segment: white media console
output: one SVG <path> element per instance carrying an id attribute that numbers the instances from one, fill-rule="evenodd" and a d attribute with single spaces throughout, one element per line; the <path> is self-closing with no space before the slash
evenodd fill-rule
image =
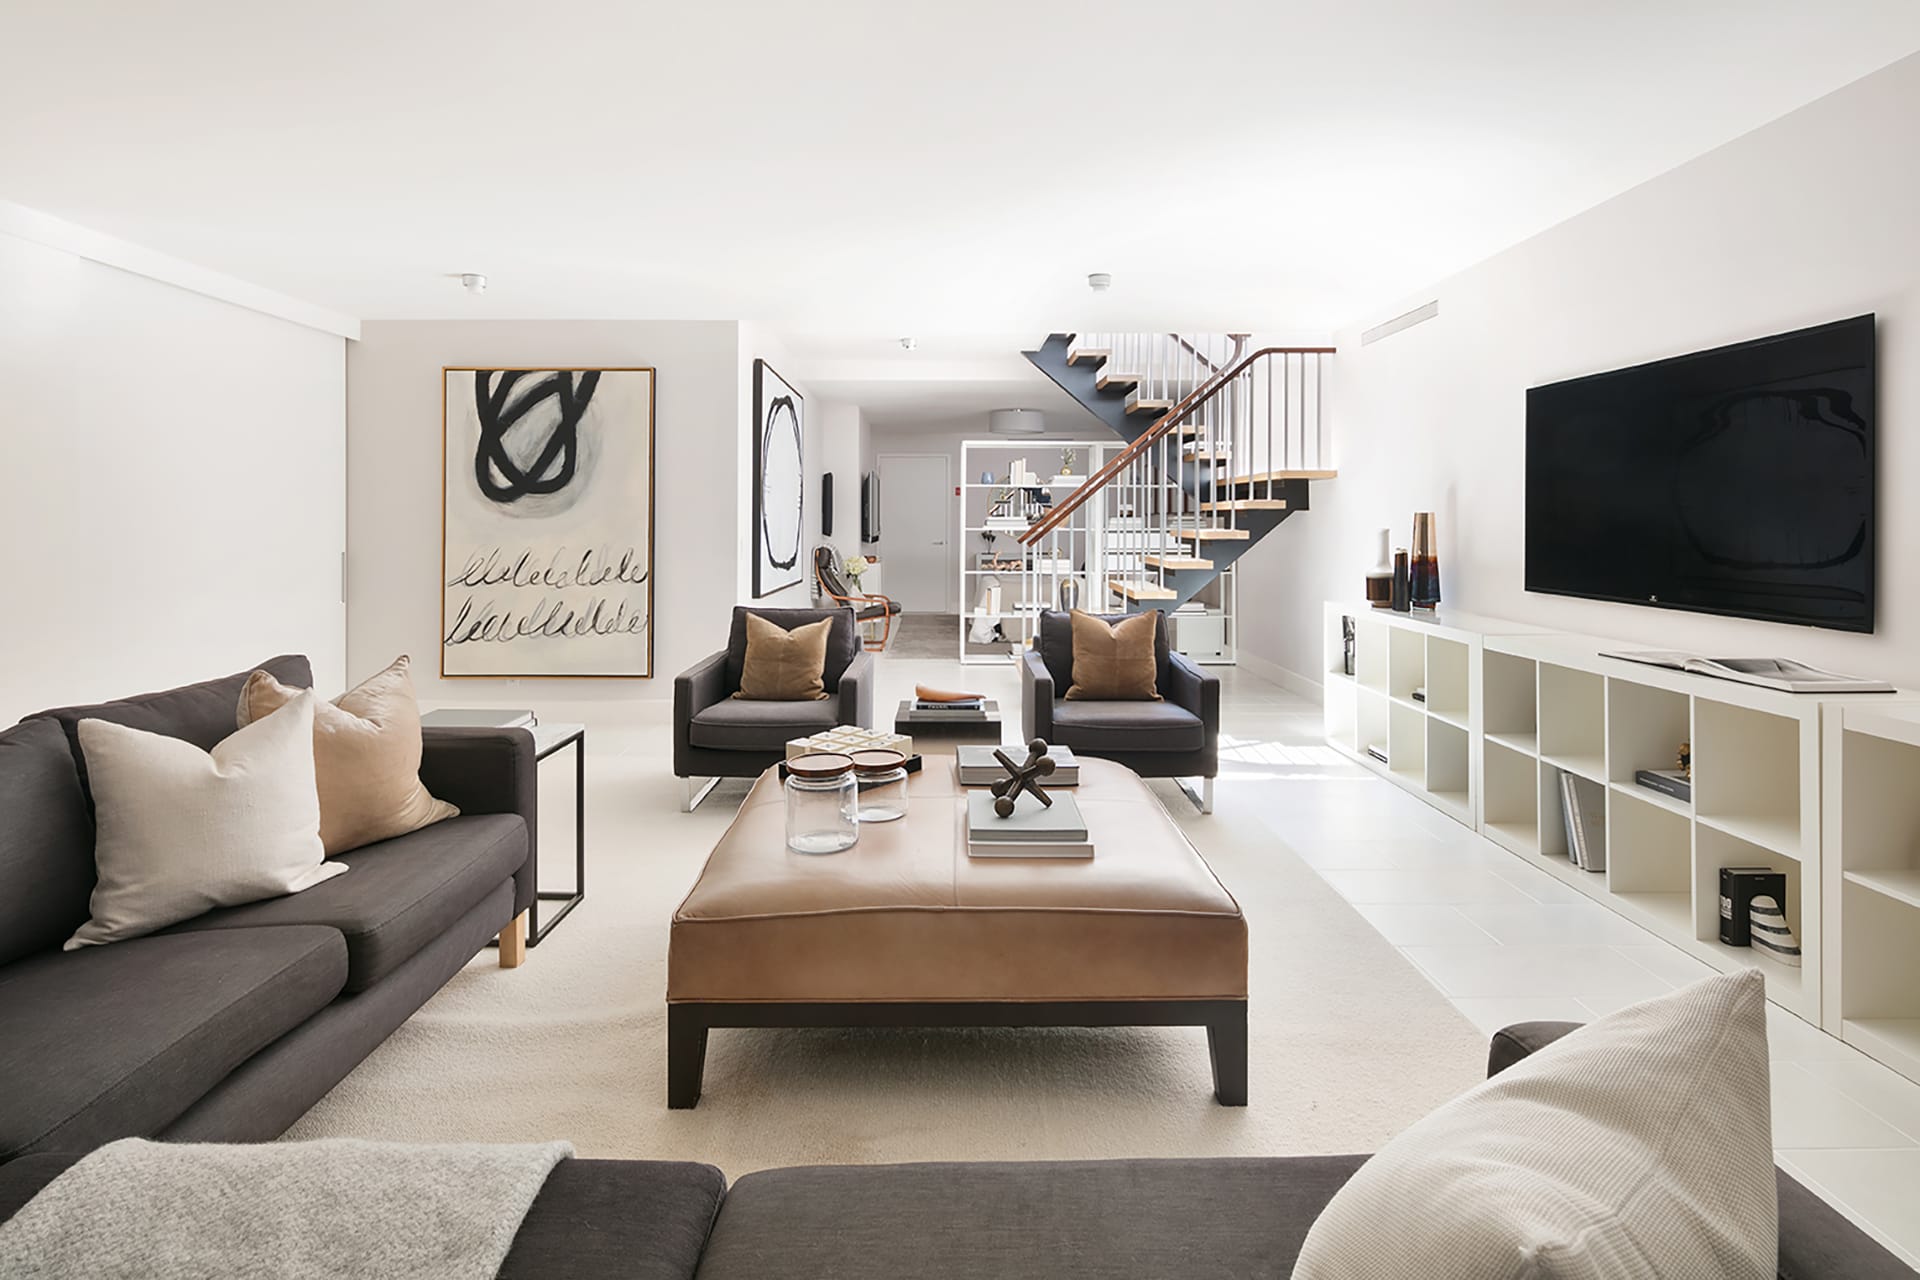
<path id="1" fill-rule="evenodd" d="M 1920 707 L 1913 694 L 1796 695 L 1600 656 L 1621 643 L 1458 614 L 1394 614 L 1343 601 L 1326 605 L 1325 720 L 1329 744 L 1475 829 L 1501 847 L 1719 969 L 1758 968 L 1773 1002 L 1920 1080 Z M 1786 914 L 1803 950 L 1800 968 L 1719 942 L 1718 873 L 1723 866 L 1768 867 L 1787 878 Z M 1588 780 L 1606 800 L 1605 871 L 1584 871 L 1569 861 L 1561 800 L 1561 773 Z M 1637 770 L 1673 768 L 1680 743 L 1692 744 L 1692 800 L 1679 800 L 1636 783 Z M 1342 619 L 1355 622 L 1355 673 L 1345 676 Z M 1386 764 L 1368 756 L 1369 745 L 1385 751 Z"/>

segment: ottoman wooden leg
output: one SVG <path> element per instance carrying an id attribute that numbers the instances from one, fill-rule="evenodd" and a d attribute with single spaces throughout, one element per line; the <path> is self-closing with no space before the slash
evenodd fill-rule
<path id="1" fill-rule="evenodd" d="M 1217 1102 L 1223 1106 L 1246 1106 L 1248 1098 L 1248 1032 L 1246 1008 L 1242 1003 L 1235 1012 L 1208 1024 L 1207 1033 Z"/>
<path id="2" fill-rule="evenodd" d="M 699 1009 L 686 1005 L 670 1003 L 667 1007 L 667 1104 L 670 1109 L 690 1109 L 696 1106 L 701 1094 L 708 1029 Z"/>

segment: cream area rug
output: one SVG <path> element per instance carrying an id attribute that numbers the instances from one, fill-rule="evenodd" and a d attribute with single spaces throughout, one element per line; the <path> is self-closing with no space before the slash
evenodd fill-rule
<path id="1" fill-rule="evenodd" d="M 572 1142 L 581 1156 L 701 1160 L 734 1177 L 760 1168 L 806 1163 L 1366 1153 L 1482 1076 L 1486 1045 L 1475 1029 L 1276 835 L 1268 814 L 1313 783 L 1223 777 L 1215 816 L 1197 817 L 1169 784 L 1155 788 L 1243 907 L 1251 932 L 1250 1106 L 1226 1109 L 1214 1103 L 1203 1029 L 715 1030 L 710 1038 L 703 1098 L 695 1111 L 665 1108 L 663 1000 L 668 921 L 744 791 L 723 787 L 694 815 L 679 814 L 661 727 L 619 743 L 616 735 L 589 735 L 589 898 L 516 970 L 499 970 L 491 951 L 474 961 L 298 1124 L 287 1138 L 355 1137 L 404 1141 Z M 546 813 L 570 814 L 570 777 L 564 768 L 543 781 Z M 571 831 L 545 832 L 549 872 L 570 871 Z"/>

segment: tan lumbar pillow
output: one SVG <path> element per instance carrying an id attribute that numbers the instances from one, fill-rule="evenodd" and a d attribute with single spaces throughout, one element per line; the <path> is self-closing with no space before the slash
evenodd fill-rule
<path id="1" fill-rule="evenodd" d="M 1111 625 L 1099 617 L 1074 609 L 1070 616 L 1072 644 L 1072 684 L 1064 696 L 1068 699 L 1105 700 L 1162 700 L 1157 688 L 1157 661 L 1155 651 L 1158 618 L 1151 612 L 1133 615 Z"/>
<path id="2" fill-rule="evenodd" d="M 320 815 L 320 836 L 329 856 L 401 835 L 459 814 L 456 808 L 431 796 L 418 777 L 423 750 L 420 717 L 409 674 L 410 658 L 403 654 L 385 669 L 328 704 L 315 699 L 313 746 Z M 305 691 L 287 687 L 265 671 L 254 671 L 242 689 L 236 716 L 243 727 L 279 710 Z"/>
<path id="3" fill-rule="evenodd" d="M 824 687 L 824 669 L 832 619 L 824 619 L 788 630 L 758 615 L 746 614 L 746 645 L 739 691 L 734 696 L 739 699 L 790 701 L 823 699 L 828 696 Z"/>
<path id="4" fill-rule="evenodd" d="M 298 892 L 350 870 L 345 864 L 323 860 L 313 747 L 315 695 L 302 689 L 284 707 L 229 736 L 209 752 L 188 741 L 88 718 L 76 726 L 95 803 L 97 883 L 90 898 L 90 917 L 64 945 L 67 950 L 135 938 L 215 909 Z"/>

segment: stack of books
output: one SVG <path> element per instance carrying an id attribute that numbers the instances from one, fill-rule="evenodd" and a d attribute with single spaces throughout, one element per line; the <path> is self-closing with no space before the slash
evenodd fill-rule
<path id="1" fill-rule="evenodd" d="M 916 714 L 931 714 L 958 719 L 986 719 L 987 701 L 983 696 L 974 698 L 937 700 L 917 697 L 910 705 Z"/>
<path id="2" fill-rule="evenodd" d="M 995 747 L 988 745 L 960 745 L 956 751 L 958 778 L 962 787 L 988 787 L 1007 776 L 1006 770 L 995 757 Z M 1055 761 L 1056 767 L 1053 773 L 1039 780 L 1044 788 L 1077 786 L 1079 782 L 1079 762 L 1069 747 L 1049 746 L 1048 755 Z M 1017 764 L 1025 762 L 1025 747 L 1001 749 Z"/>
<path id="3" fill-rule="evenodd" d="M 1606 866 L 1605 812 L 1606 796 L 1599 784 L 1563 770 L 1559 776 L 1569 860 L 1580 869 L 1593 872 L 1605 871 Z"/>
<path id="4" fill-rule="evenodd" d="M 1095 855 L 1089 833 L 1074 796 L 1066 794 L 1052 795 L 1052 806 L 1044 806 L 1030 795 L 1021 795 L 1010 818 L 999 817 L 994 808 L 995 798 L 986 790 L 968 792 L 967 826 L 968 854 L 973 857 L 1085 859 Z"/>

